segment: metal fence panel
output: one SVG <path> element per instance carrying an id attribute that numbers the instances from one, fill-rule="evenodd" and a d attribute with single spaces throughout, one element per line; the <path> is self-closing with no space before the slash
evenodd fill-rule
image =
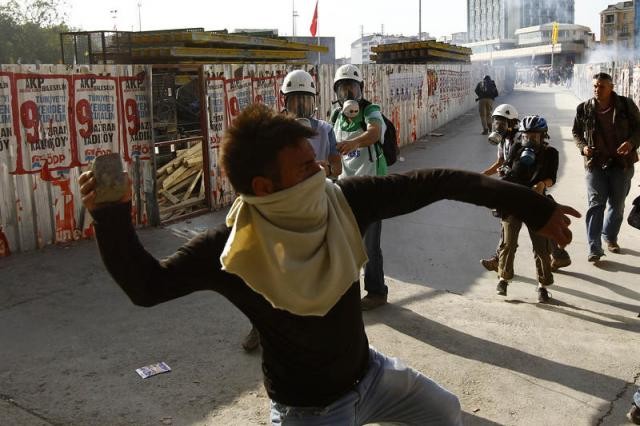
<path id="1" fill-rule="evenodd" d="M 69 66 L 1 65 L 0 70 L 0 237 L 0 257 L 11 252 L 29 250 L 53 243 L 65 243 L 92 235 L 91 219 L 81 206 L 77 178 L 95 156 L 109 152 L 120 152 L 133 183 L 133 205 L 132 220 L 136 225 L 147 226 L 156 208 L 151 89 L 152 70 L 150 65 L 93 65 Z M 473 87 L 487 73 L 494 78 L 502 94 L 509 86 L 506 69 L 461 64 L 383 65 L 362 65 L 365 97 L 381 106 L 383 113 L 396 125 L 399 145 L 408 145 L 474 107 Z M 235 195 L 219 164 L 220 144 L 225 128 L 246 106 L 256 102 L 264 103 L 279 111 L 284 107 L 280 87 L 286 73 L 297 67 L 284 64 L 212 64 L 203 66 L 205 80 L 202 85 L 206 101 L 206 139 L 208 143 L 211 206 L 215 209 L 230 205 Z M 333 79 L 336 65 L 322 65 L 318 68 L 310 65 L 303 67 L 316 77 L 318 84 L 318 118 L 328 119 L 334 107 Z"/>

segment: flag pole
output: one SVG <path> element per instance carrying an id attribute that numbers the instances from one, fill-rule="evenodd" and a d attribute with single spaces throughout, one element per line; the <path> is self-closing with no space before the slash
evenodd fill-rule
<path id="1" fill-rule="evenodd" d="M 319 46 L 321 45 L 320 41 L 319 28 L 318 20 L 319 22 L 319 15 L 317 21 L 316 25 L 317 45 Z M 317 71 L 319 74 L 320 60 L 320 53 L 318 50 L 318 67 Z M 319 8 L 319 0 L 317 0 L 316 8 L 316 12 L 318 12 Z"/>

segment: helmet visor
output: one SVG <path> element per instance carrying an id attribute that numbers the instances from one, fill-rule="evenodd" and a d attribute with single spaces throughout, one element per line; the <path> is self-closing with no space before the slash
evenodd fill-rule
<path id="1" fill-rule="evenodd" d="M 527 147 L 535 147 L 540 146 L 542 142 L 543 134 L 541 133 L 527 132 L 529 133 L 522 133 L 521 138 L 521 140 L 522 146 Z"/>
<path id="2" fill-rule="evenodd" d="M 343 102 L 347 100 L 354 100 L 358 101 L 362 98 L 362 94 L 360 85 L 361 84 L 354 80 L 342 80 L 336 83 L 336 94 L 338 101 Z"/>
<path id="3" fill-rule="evenodd" d="M 302 118 L 309 118 L 313 116 L 315 112 L 316 108 L 315 101 L 315 96 L 310 94 L 296 93 L 287 95 L 285 99 L 285 107 L 287 111 L 293 114 L 297 117 Z"/>

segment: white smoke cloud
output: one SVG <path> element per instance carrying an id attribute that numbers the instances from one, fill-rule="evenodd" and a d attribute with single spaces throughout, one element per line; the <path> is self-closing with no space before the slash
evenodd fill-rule
<path id="1" fill-rule="evenodd" d="M 640 54 L 639 50 L 610 45 L 597 45 L 595 48 L 585 52 L 585 64 L 595 64 L 611 62 L 635 62 L 640 58 Z"/>

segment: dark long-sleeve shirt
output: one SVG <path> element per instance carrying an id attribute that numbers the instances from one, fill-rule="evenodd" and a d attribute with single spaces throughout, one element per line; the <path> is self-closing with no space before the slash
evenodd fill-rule
<path id="1" fill-rule="evenodd" d="M 640 148 L 640 111 L 631 98 L 618 95 L 613 91 L 612 96 L 613 113 L 609 117 L 611 121 L 610 125 L 614 130 L 613 134 L 604 135 L 605 130 L 597 118 L 597 101 L 593 98 L 581 103 L 577 107 L 572 130 L 573 138 L 580 153 L 584 158 L 585 167 L 588 168 L 592 165 L 589 158 L 584 155 L 584 148 L 588 146 L 596 150 L 593 155 L 595 161 L 595 165 L 600 166 L 609 158 L 619 159 L 620 165 L 631 168 L 638 159 L 637 149 Z M 618 146 L 626 141 L 630 142 L 634 149 L 625 156 L 618 156 L 615 152 Z"/>
<path id="2" fill-rule="evenodd" d="M 559 155 L 556 149 L 546 144 L 535 154 L 537 158 L 534 165 L 530 166 L 526 166 L 519 160 L 524 148 L 520 142 L 517 142 L 512 146 L 510 158 L 506 161 L 506 165 L 511 168 L 511 172 L 503 178 L 508 181 L 521 184 L 530 187 L 539 182 L 550 179 L 554 185 L 557 179 L 557 172 L 559 165 Z"/>
<path id="3" fill-rule="evenodd" d="M 365 375 L 368 365 L 368 343 L 360 309 L 360 286 L 356 281 L 325 316 L 300 316 L 272 307 L 265 298 L 251 289 L 237 276 L 222 271 L 219 258 L 231 231 L 224 225 L 211 229 L 194 238 L 165 260 L 157 260 L 146 251 L 139 241 L 130 220 L 130 204 L 118 204 L 92 212 L 101 256 L 110 274 L 135 304 L 148 307 L 201 290 L 213 290 L 219 292 L 246 315 L 260 332 L 262 348 L 264 381 L 268 395 L 275 401 L 292 406 L 320 407 L 330 404 L 352 388 Z M 405 214 L 442 199 L 450 199 L 501 209 L 522 219 L 533 229 L 538 229 L 548 220 L 555 206 L 553 202 L 525 187 L 488 178 L 476 173 L 435 169 L 378 177 L 353 177 L 337 181 L 355 215 L 361 234 L 374 221 Z"/>

